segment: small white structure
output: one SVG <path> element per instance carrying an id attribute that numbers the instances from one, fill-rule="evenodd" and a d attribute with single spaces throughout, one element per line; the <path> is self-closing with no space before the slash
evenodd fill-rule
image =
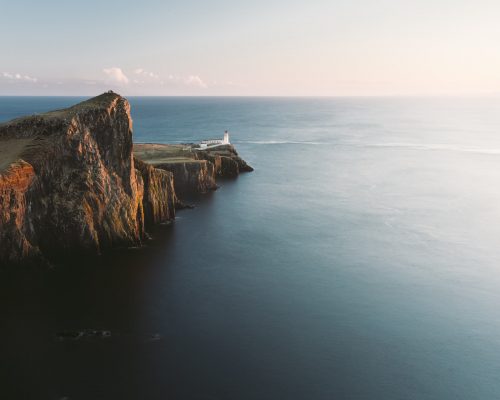
<path id="1" fill-rule="evenodd" d="M 226 145 L 230 144 L 229 139 L 229 134 L 227 130 L 224 133 L 224 135 L 223 139 L 212 139 L 204 140 L 200 142 L 200 148 L 205 149 L 205 148 L 217 146 L 222 145 Z"/>

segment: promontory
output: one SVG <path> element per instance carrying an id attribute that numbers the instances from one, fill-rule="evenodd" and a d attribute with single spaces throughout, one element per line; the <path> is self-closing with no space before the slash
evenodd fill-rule
<path id="1" fill-rule="evenodd" d="M 148 236 L 147 231 L 152 225 L 173 220 L 177 208 L 184 204 L 178 199 L 190 192 L 204 192 L 216 189 L 216 177 L 232 177 L 252 169 L 238 154 L 231 144 L 202 149 L 195 145 L 133 144 L 129 101 L 112 91 L 65 109 L 16 119 L 0 125 L 0 266 L 51 264 L 63 258 L 85 255 L 96 255 L 109 248 L 118 247 L 140 246 Z"/>

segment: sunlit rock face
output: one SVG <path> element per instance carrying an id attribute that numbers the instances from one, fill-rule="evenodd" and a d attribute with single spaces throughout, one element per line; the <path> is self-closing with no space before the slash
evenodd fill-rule
<path id="1" fill-rule="evenodd" d="M 19 161 L 11 164 L 0 174 L 0 262 L 9 263 L 16 263 L 22 260 L 28 261 L 37 259 L 40 255 L 38 247 L 29 240 L 31 228 L 29 221 L 26 217 L 27 213 L 27 203 L 26 194 L 31 185 L 35 175 L 33 167 L 29 164 L 23 161 Z"/>
<path id="2" fill-rule="evenodd" d="M 3 161 L 0 167 L 0 264 L 22 263 L 38 259 L 52 260 L 62 256 L 78 253 L 98 254 L 106 247 L 140 245 L 145 235 L 144 199 L 146 199 L 148 221 L 155 222 L 173 218 L 174 212 L 171 204 L 175 196 L 171 177 L 161 172 L 150 171 L 141 165 L 141 173 L 136 170 L 132 153 L 132 125 L 129 102 L 111 91 L 67 109 L 19 119 L 0 125 L 0 145 Z M 143 173 L 146 179 L 146 194 Z"/>

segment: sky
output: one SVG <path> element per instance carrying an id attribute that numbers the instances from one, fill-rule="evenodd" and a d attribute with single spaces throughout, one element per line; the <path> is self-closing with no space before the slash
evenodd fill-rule
<path id="1" fill-rule="evenodd" d="M 500 93 L 500 0 L 254 0 L 250 1 L 224 0 L 197 1 L 141 0 L 85 0 L 0 0 L 0 95 L 94 95 L 110 88 L 124 95 L 267 96 L 307 96 L 468 95 Z"/>

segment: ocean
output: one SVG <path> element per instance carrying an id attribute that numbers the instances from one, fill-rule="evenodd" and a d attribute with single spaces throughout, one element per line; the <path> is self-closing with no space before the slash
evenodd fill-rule
<path id="1" fill-rule="evenodd" d="M 500 399 L 500 98 L 249 98 L 131 97 L 135 142 L 180 143 L 221 136 L 226 128 L 240 155 L 256 170 L 232 180 L 223 180 L 218 191 L 190 199 L 197 207 L 179 212 L 175 223 L 153 229 L 153 240 L 144 248 L 111 252 L 94 264 L 73 264 L 47 271 L 0 271 L 0 397 L 7 399 L 155 399 L 327 400 L 338 399 L 493 400 Z M 0 97 L 0 121 L 71 105 L 82 98 L 56 97 Z M 79 340 L 57 340 L 58 331 L 105 328 L 111 337 L 86 337 Z"/>

